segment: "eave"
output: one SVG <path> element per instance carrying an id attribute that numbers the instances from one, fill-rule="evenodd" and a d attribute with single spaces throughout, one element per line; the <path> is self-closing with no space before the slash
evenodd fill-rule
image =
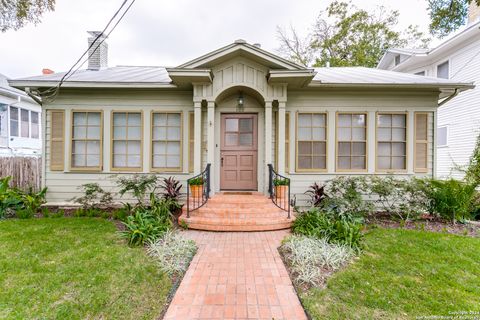
<path id="1" fill-rule="evenodd" d="M 300 87 L 304 87 L 310 83 L 317 73 L 312 69 L 305 69 L 303 70 L 270 70 L 267 79 L 269 84 L 277 84 L 284 83 L 291 87 L 295 88 Z"/>
<path id="2" fill-rule="evenodd" d="M 210 69 L 201 69 L 179 68 L 166 68 L 167 72 L 173 83 L 180 85 L 180 84 L 197 83 L 212 83 L 213 77 L 212 73 Z"/>

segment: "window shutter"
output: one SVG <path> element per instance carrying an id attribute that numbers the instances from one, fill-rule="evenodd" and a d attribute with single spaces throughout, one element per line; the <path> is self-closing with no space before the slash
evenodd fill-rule
<path id="1" fill-rule="evenodd" d="M 427 172 L 428 160 L 428 113 L 415 113 L 415 172 Z"/>
<path id="2" fill-rule="evenodd" d="M 289 163 L 290 143 L 290 113 L 288 112 L 286 112 L 285 117 L 285 127 L 286 125 L 285 132 L 285 172 L 289 173 L 289 167 L 290 169 Z"/>
<path id="3" fill-rule="evenodd" d="M 64 135 L 65 129 L 64 125 L 65 121 L 65 117 L 64 110 L 51 110 L 50 139 L 50 170 L 55 171 L 64 171 Z"/>
<path id="4" fill-rule="evenodd" d="M 189 124 L 188 122 L 189 128 L 189 145 L 188 149 L 189 155 L 189 172 L 192 173 L 194 169 L 194 140 L 195 142 L 194 135 L 194 112 L 190 112 L 189 115 Z"/>

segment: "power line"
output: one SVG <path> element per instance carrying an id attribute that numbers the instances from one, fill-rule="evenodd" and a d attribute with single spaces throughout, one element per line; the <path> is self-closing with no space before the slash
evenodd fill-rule
<path id="1" fill-rule="evenodd" d="M 62 77 L 57 85 L 48 89 L 41 94 L 47 99 L 52 101 L 55 99 L 59 92 L 61 85 L 80 69 L 90 58 L 115 29 L 120 22 L 135 2 L 137 0 L 132 0 L 131 2 L 118 19 L 106 36 L 104 34 L 110 25 L 115 19 L 124 7 L 129 0 L 124 0 L 121 5 L 110 19 L 104 28 L 101 33 L 99 33 L 89 46 L 72 66 Z M 95 45 L 97 46 L 93 51 L 89 53 L 90 49 Z M 88 52 L 88 55 L 86 59 L 85 58 L 81 64 L 81 61 Z M 100 40 L 97 44 L 97 42 L 100 39 Z"/>

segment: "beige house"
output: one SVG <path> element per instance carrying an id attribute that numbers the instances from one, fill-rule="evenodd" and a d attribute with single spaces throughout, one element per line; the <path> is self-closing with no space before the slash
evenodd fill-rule
<path id="1" fill-rule="evenodd" d="M 314 182 L 321 182 L 339 175 L 392 174 L 406 177 L 435 174 L 436 112 L 440 102 L 453 94 L 473 87 L 471 83 L 461 83 L 449 80 L 360 67 L 344 68 L 305 68 L 241 40 L 173 68 L 125 66 L 106 67 L 106 43 L 90 57 L 88 70 L 80 70 L 64 81 L 60 90 L 52 99 L 52 87 L 57 85 L 63 73 L 13 80 L 9 83 L 43 99 L 44 167 L 43 184 L 49 188 L 48 202 L 63 202 L 79 194 L 77 187 L 87 182 L 96 182 L 105 187 L 114 187 L 111 174 L 157 173 L 165 177 L 174 176 L 185 186 L 188 178 L 200 173 L 210 164 L 210 197 L 222 191 L 256 191 L 254 195 L 268 194 L 270 174 L 267 165 L 271 163 L 277 172 L 289 178 L 291 193 L 297 195 L 300 202 L 306 189 Z"/>

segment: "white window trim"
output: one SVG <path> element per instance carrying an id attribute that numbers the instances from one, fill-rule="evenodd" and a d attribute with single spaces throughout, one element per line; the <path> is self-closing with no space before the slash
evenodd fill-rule
<path id="1" fill-rule="evenodd" d="M 446 144 L 442 145 L 439 144 L 439 140 L 437 137 L 436 146 L 436 147 L 441 148 L 445 148 L 449 146 L 449 125 L 440 125 L 438 126 L 437 127 L 437 136 L 438 138 L 438 133 L 440 130 L 440 128 L 446 128 Z"/>

